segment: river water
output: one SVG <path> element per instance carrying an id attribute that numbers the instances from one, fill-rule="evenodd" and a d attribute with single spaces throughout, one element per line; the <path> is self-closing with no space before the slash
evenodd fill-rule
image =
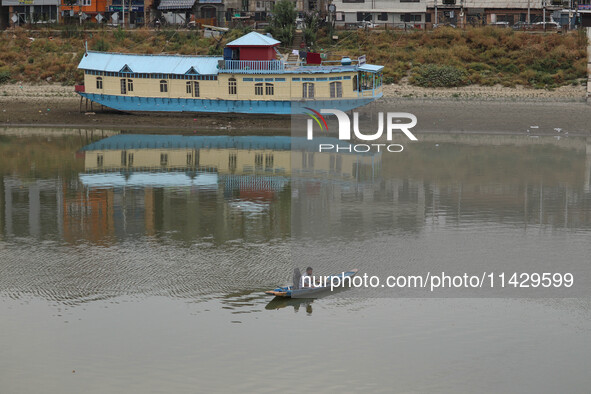
<path id="1" fill-rule="evenodd" d="M 0 393 L 278 392 L 282 391 L 471 392 L 587 392 L 591 386 L 591 315 L 589 294 L 591 243 L 591 141 L 585 138 L 523 135 L 427 135 L 398 154 L 313 154 L 291 150 L 290 137 L 248 137 L 121 134 L 104 130 L 6 130 L 0 134 Z M 354 288 L 314 300 L 276 300 L 262 292 L 290 282 L 293 268 L 311 265 L 321 275 L 352 268 L 380 277 L 438 272 L 573 272 L 576 285 L 569 289 L 479 289 L 429 292 L 423 289 Z"/>

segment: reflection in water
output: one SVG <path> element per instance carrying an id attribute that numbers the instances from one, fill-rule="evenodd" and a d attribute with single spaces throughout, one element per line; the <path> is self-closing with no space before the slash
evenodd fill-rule
<path id="1" fill-rule="evenodd" d="M 270 310 L 276 310 L 288 307 L 293 307 L 294 312 L 299 312 L 301 308 L 305 308 L 304 309 L 308 315 L 311 315 L 313 311 L 312 306 L 314 299 L 297 298 L 293 298 L 275 297 L 265 306 L 265 309 Z"/>
<path id="2" fill-rule="evenodd" d="M 84 146 L 76 155 L 84 162 L 84 171 L 74 176 L 31 180 L 7 174 L 3 177 L 3 232 L 9 236 L 29 236 L 76 242 L 85 241 L 106 245 L 130 236 L 165 236 L 189 242 L 202 238 L 222 242 L 234 239 L 268 240 L 289 235 L 290 177 L 295 174 L 306 179 L 326 179 L 336 175 L 347 180 L 360 176 L 357 166 L 363 166 L 366 159 L 351 155 L 318 154 L 314 162 L 311 155 L 292 155 L 290 137 L 235 137 L 217 136 L 195 137 L 148 135 L 118 135 Z"/>
<path id="3" fill-rule="evenodd" d="M 503 237 L 516 239 L 513 229 L 526 229 L 525 244 L 540 245 L 538 252 L 564 249 L 564 239 L 527 230 L 572 230 L 584 235 L 591 229 L 591 145 L 583 139 L 531 139 L 508 136 L 465 136 L 449 139 L 445 136 L 426 136 L 421 143 L 407 145 L 403 154 L 310 153 L 305 141 L 283 137 L 182 136 L 121 134 L 95 141 L 78 136 L 46 139 L 3 136 L 1 164 L 0 223 L 4 274 L 0 286 L 12 294 L 32 293 L 63 302 L 78 303 L 125 294 L 154 294 L 195 299 L 244 291 L 254 292 L 282 284 L 293 270 L 294 252 L 303 258 L 313 250 L 314 256 L 300 264 L 318 266 L 320 274 L 356 268 L 378 271 L 380 267 L 366 264 L 368 257 L 378 262 L 391 252 L 379 243 L 397 245 L 398 259 L 409 258 L 409 269 L 415 261 L 444 259 L 443 248 L 425 245 L 425 237 L 464 237 L 458 230 L 484 233 L 471 245 L 474 250 L 483 250 L 479 240 L 504 243 Z M 354 246 L 372 238 L 378 245 L 365 244 L 365 254 L 335 257 L 331 247 Z M 586 253 L 585 244 L 570 236 L 573 260 Z M 227 307 L 260 310 L 248 301 L 238 298 Z M 414 238 L 422 242 L 420 250 L 405 250 Z M 465 252 L 466 265 L 478 258 Z M 307 247 L 319 243 L 325 250 Z"/>
<path id="4" fill-rule="evenodd" d="M 318 276 L 356 267 L 370 275 L 417 274 L 424 268 L 454 267 L 467 272 L 488 270 L 492 267 L 554 272 L 573 262 L 589 262 L 591 222 L 591 148 L 583 139 L 530 139 L 517 136 L 424 136 L 419 143 L 406 145 L 403 154 L 359 155 L 309 152 L 305 143 L 281 137 L 222 137 L 118 135 L 96 141 L 79 135 L 47 138 L 0 136 L 0 286 L 0 345 L 7 344 L 0 353 L 0 391 L 13 392 L 151 392 L 219 391 L 220 377 L 227 391 L 260 392 L 262 381 L 269 390 L 285 389 L 285 373 L 304 388 L 350 391 L 350 381 L 333 378 L 351 369 L 361 373 L 359 390 L 398 387 L 401 391 L 438 392 L 513 390 L 517 364 L 525 392 L 562 391 L 567 380 L 571 391 L 585 392 L 589 385 L 589 298 L 561 300 L 401 299 L 409 294 L 396 291 L 390 299 L 380 290 L 371 300 L 362 289 L 348 289 L 341 295 L 312 300 L 270 299 L 262 291 L 290 282 L 295 263 L 300 268 L 311 265 Z M 312 378 L 302 381 L 302 370 Z"/>
<path id="5" fill-rule="evenodd" d="M 354 183 L 364 176 L 359 169 L 376 159 L 370 155 L 334 154 L 305 155 L 292 151 L 295 145 L 307 143 L 286 137 L 261 137 L 134 135 L 121 134 L 59 152 L 51 151 L 58 159 L 75 157 L 76 171 L 39 176 L 36 172 L 21 175 L 23 170 L 2 174 L 2 236 L 6 242 L 4 246 L 6 275 L 0 285 L 14 296 L 24 293 L 31 293 L 72 305 L 127 294 L 152 294 L 203 300 L 216 294 L 240 292 L 274 286 L 284 273 L 292 271 L 288 241 L 291 231 L 291 176 L 310 181 L 312 191 L 319 182 L 339 180 Z M 257 309 L 248 299 L 248 291 L 244 296 L 228 296 L 223 299 L 228 308 Z M 378 175 L 380 166 L 376 166 L 370 177 Z M 38 141 L 33 139 L 30 143 L 35 148 Z"/>

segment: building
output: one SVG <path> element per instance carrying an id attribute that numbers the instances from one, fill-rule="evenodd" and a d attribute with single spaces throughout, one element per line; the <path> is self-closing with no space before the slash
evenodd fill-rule
<path id="1" fill-rule="evenodd" d="M 100 13 L 104 18 L 107 10 L 107 0 L 78 0 L 75 5 L 69 6 L 65 0 L 61 0 L 61 15 L 65 21 L 69 20 L 78 22 L 81 18 L 83 21 L 98 22 L 97 17 Z"/>
<path id="2" fill-rule="evenodd" d="M 337 26 L 341 26 L 353 28 L 363 22 L 369 22 L 381 26 L 385 26 L 395 28 L 403 28 L 411 26 L 424 29 L 427 6 L 426 0 L 335 0 L 331 3 L 336 7 L 335 16 Z"/>
<path id="3" fill-rule="evenodd" d="M 54 23 L 59 21 L 59 10 L 60 0 L 2 0 L 2 7 L 0 7 L 4 13 L 4 23 L 6 23 L 6 18 L 9 18 L 10 25 L 15 26 L 32 23 Z M 0 17 L 0 26 L 2 25 L 2 21 Z"/>
<path id="4" fill-rule="evenodd" d="M 9 8 L 8 6 L 4 6 L 3 1 L 5 0 L 0 0 L 0 30 L 6 29 L 9 25 Z"/>
<path id="5" fill-rule="evenodd" d="M 123 3 L 122 0 L 109 0 L 107 10 L 113 22 L 113 15 L 117 13 L 116 23 L 128 26 L 132 26 L 143 25 L 150 22 L 150 12 L 153 1 L 151 0 L 125 0 Z M 122 2 L 125 6 L 124 10 L 122 6 Z"/>
<path id="6" fill-rule="evenodd" d="M 591 27 L 591 0 L 580 0 L 578 3 L 577 12 L 581 19 L 581 25 L 585 27 Z"/>
<path id="7" fill-rule="evenodd" d="M 307 65 L 287 63 L 277 59 L 276 48 L 280 42 L 271 37 L 255 32 L 251 32 L 227 44 L 222 57 L 214 56 L 148 55 L 110 53 L 89 51 L 84 54 L 78 67 L 85 72 L 85 85 L 76 85 L 76 90 L 83 98 L 114 109 L 126 111 L 237 113 L 250 113 L 288 115 L 292 113 L 302 113 L 307 107 L 332 108 L 346 111 L 368 104 L 382 96 L 382 66 L 353 62 L 347 58 L 342 61 L 321 61 L 319 53 L 307 54 Z"/>
<path id="8" fill-rule="evenodd" d="M 161 0 L 157 8 L 163 13 L 163 16 L 168 23 L 177 24 L 182 24 L 189 23 L 192 15 L 196 23 L 218 26 L 225 25 L 225 3 L 221 0 Z"/>
<path id="9" fill-rule="evenodd" d="M 427 0 L 427 16 L 428 27 L 435 23 L 444 24 L 452 24 L 459 27 L 466 25 L 476 26 L 499 22 L 508 22 L 509 25 L 513 25 L 518 22 L 528 22 L 528 18 L 531 23 L 542 21 L 543 17 L 543 0 Z M 553 8 L 551 0 L 548 0 L 546 8 L 546 20 L 550 21 Z M 435 8 L 437 8 L 437 18 L 435 18 Z"/>

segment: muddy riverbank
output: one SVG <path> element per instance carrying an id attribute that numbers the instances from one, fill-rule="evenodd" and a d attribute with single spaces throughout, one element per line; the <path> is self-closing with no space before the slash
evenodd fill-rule
<path id="1" fill-rule="evenodd" d="M 427 132 L 471 132 L 508 133 L 532 131 L 536 133 L 556 133 L 556 129 L 569 133 L 588 134 L 591 121 L 591 108 L 584 102 L 585 90 L 584 86 L 564 87 L 553 91 L 491 87 L 469 87 L 453 89 L 419 89 L 402 84 L 384 86 L 384 96 L 377 105 L 391 110 L 414 113 L 419 119 L 417 130 Z M 0 126 L 52 126 L 150 131 L 177 131 L 198 133 L 206 130 L 228 134 L 241 134 L 255 130 L 259 133 L 289 133 L 290 118 L 285 116 L 271 116 L 228 114 L 223 115 L 152 113 L 130 114 L 104 109 L 100 105 L 86 106 L 72 91 L 71 87 L 52 84 L 42 85 L 26 85 L 13 84 L 0 86 Z"/>

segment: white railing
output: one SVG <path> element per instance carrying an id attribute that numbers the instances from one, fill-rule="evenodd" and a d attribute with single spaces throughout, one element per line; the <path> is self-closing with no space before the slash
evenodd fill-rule
<path id="1" fill-rule="evenodd" d="M 250 73 L 266 73 L 278 71 L 282 71 L 286 68 L 283 62 L 279 60 L 269 60 L 265 61 L 249 60 L 225 60 L 223 66 L 220 70 L 225 71 L 240 72 L 242 71 Z"/>

